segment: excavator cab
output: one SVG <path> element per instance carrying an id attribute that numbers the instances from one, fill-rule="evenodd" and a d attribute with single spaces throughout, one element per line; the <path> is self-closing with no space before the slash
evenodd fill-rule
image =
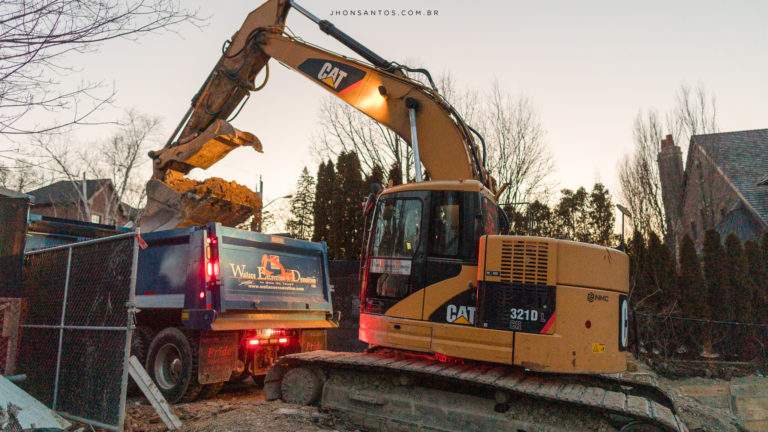
<path id="1" fill-rule="evenodd" d="M 425 301 L 431 301 L 422 289 L 440 282 L 457 277 L 465 267 L 477 265 L 479 236 L 505 232 L 507 225 L 506 216 L 493 200 L 491 194 L 479 181 L 444 181 L 413 183 L 389 189 L 380 195 L 373 210 L 362 262 L 363 283 L 361 309 L 363 313 L 384 314 L 421 320 Z"/>

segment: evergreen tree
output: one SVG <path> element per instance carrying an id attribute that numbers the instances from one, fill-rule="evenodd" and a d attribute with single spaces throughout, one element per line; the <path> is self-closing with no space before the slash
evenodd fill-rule
<path id="1" fill-rule="evenodd" d="M 384 183 L 384 173 L 381 165 L 375 164 L 372 169 L 370 174 L 366 178 L 365 183 L 366 187 L 363 192 L 366 196 L 371 192 L 371 188 L 374 184 L 378 184 L 382 186 L 386 186 Z"/>
<path id="2" fill-rule="evenodd" d="M 721 312 L 721 308 L 730 301 L 723 288 L 726 284 L 725 255 L 721 242 L 720 236 L 717 231 L 710 229 L 705 232 L 703 251 L 703 270 L 705 281 L 709 315 L 706 319 L 728 319 L 730 314 L 724 310 Z M 715 316 L 717 310 L 719 313 Z"/>
<path id="3" fill-rule="evenodd" d="M 318 171 L 313 212 L 314 217 L 313 224 L 314 228 L 312 238 L 313 241 L 322 241 L 329 242 L 332 217 L 332 199 L 335 193 L 335 170 L 333 162 L 329 160 L 320 164 Z"/>
<path id="4" fill-rule="evenodd" d="M 732 233 L 726 237 L 725 244 L 726 280 L 726 290 L 730 303 L 724 307 L 729 313 L 729 319 L 742 322 L 751 322 L 753 311 L 753 299 L 755 289 L 753 289 L 752 279 L 749 274 L 749 265 L 739 238 Z M 748 326 L 728 326 L 727 332 L 730 337 L 727 341 L 730 348 L 729 352 L 740 352 L 743 356 L 749 352 L 752 329 Z"/>
<path id="5" fill-rule="evenodd" d="M 568 189 L 561 190 L 561 198 L 554 210 L 554 216 L 555 228 L 554 233 L 557 238 L 585 242 L 590 242 L 590 237 L 589 226 L 587 214 L 587 199 L 588 195 L 585 188 L 581 187 L 575 191 Z"/>
<path id="6" fill-rule="evenodd" d="M 696 251 L 694 243 L 690 236 L 686 234 L 682 239 L 680 245 L 679 260 L 678 293 L 681 299 L 680 303 L 682 314 L 685 318 L 692 318 L 705 319 L 710 316 L 706 293 L 706 289 L 699 258 Z M 709 336 L 705 325 L 696 321 L 684 321 L 685 327 L 683 331 L 688 340 L 687 346 L 695 346 L 699 352 Z"/>
<path id="7" fill-rule="evenodd" d="M 646 298 L 641 300 L 648 307 L 657 313 L 669 313 L 673 312 L 679 299 L 676 292 L 676 278 L 675 265 L 668 247 L 664 244 L 655 232 L 650 232 L 648 239 L 647 252 L 644 269 L 647 274 L 645 279 L 649 284 L 646 294 Z"/>
<path id="8" fill-rule="evenodd" d="M 590 242 L 606 246 L 610 246 L 613 241 L 615 216 L 612 200 L 608 190 L 602 183 L 595 183 L 589 197 L 587 211 L 587 215 L 590 234 Z"/>
<path id="9" fill-rule="evenodd" d="M 292 237 L 305 240 L 309 240 L 313 236 L 314 232 L 313 228 L 315 192 L 315 180 L 309 173 L 306 167 L 304 167 L 297 183 L 296 191 L 291 200 L 291 215 L 286 224 L 286 228 Z"/>
<path id="10" fill-rule="evenodd" d="M 747 263 L 749 269 L 748 273 L 752 281 L 752 286 L 754 291 L 753 300 L 753 307 L 755 311 L 752 321 L 756 323 L 768 324 L 768 292 L 766 287 L 768 286 L 768 272 L 766 272 L 766 266 L 759 245 L 754 241 L 747 241 L 744 246 Z"/>
<path id="11" fill-rule="evenodd" d="M 355 152 L 343 152 L 337 157 L 336 186 L 336 191 L 332 199 L 334 214 L 330 238 L 336 259 L 356 259 L 359 254 L 363 229 L 363 215 L 361 205 L 364 199 L 363 190 L 364 183 L 359 158 Z"/>
<path id="12" fill-rule="evenodd" d="M 728 315 L 728 319 L 740 321 L 749 320 L 752 314 L 752 307 L 753 295 L 752 282 L 748 272 L 749 268 L 748 263 L 739 239 L 735 234 L 731 233 L 726 237 L 725 244 L 725 266 L 726 284 L 723 293 L 724 301 L 720 306 L 727 310 Z M 724 304 L 727 300 L 728 304 Z"/>
<path id="13" fill-rule="evenodd" d="M 627 252 L 630 259 L 630 300 L 633 309 L 637 310 L 641 309 L 639 302 L 648 295 L 649 282 L 647 280 L 647 272 L 645 271 L 646 263 L 646 258 L 647 252 L 644 238 L 638 230 L 635 230 L 628 246 Z"/>
<path id="14" fill-rule="evenodd" d="M 387 179 L 388 185 L 393 186 L 402 184 L 402 169 L 400 164 L 396 160 L 390 168 L 388 172 Z"/>
<path id="15" fill-rule="evenodd" d="M 720 236 L 717 231 L 710 229 L 705 232 L 703 248 L 703 273 L 705 278 L 706 294 L 708 306 L 707 311 L 709 315 L 705 318 L 709 320 L 718 319 L 728 319 L 729 314 L 724 306 L 730 303 L 724 288 L 726 284 L 725 255 L 721 242 Z M 726 336 L 721 328 L 713 324 L 701 325 L 706 333 L 703 341 L 705 353 L 712 353 L 714 344 Z"/>
<path id="16" fill-rule="evenodd" d="M 529 204 L 525 212 L 527 232 L 527 235 L 547 237 L 553 236 L 553 216 L 552 211 L 547 204 L 543 203 L 539 200 L 535 200 Z"/>
<path id="17" fill-rule="evenodd" d="M 685 317 L 694 318 L 708 318 L 710 315 L 708 311 L 709 306 L 707 300 L 706 289 L 702 273 L 700 260 L 696 252 L 694 243 L 690 236 L 686 234 L 683 238 L 680 245 L 679 266 L 678 292 L 682 300 L 681 305 L 682 312 Z"/>

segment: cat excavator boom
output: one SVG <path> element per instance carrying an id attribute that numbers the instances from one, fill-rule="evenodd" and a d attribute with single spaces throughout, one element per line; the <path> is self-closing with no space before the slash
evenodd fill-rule
<path id="1" fill-rule="evenodd" d="M 231 226 L 242 221 L 260 208 L 260 197 L 242 186 L 215 178 L 200 183 L 183 176 L 195 168 L 207 169 L 237 147 L 246 146 L 262 151 L 262 143 L 252 134 L 232 127 L 229 117 L 237 115 L 250 94 L 266 85 L 269 75 L 268 60 L 272 58 L 305 76 L 329 92 L 395 132 L 407 143 L 418 142 L 414 149 L 422 149 L 419 156 L 431 178 L 436 180 L 477 179 L 490 186 L 491 180 L 483 165 L 484 154 L 475 143 L 476 135 L 455 110 L 435 89 L 408 77 L 405 72 L 424 72 L 386 61 L 326 21 L 320 20 L 294 2 L 283 0 L 271 0 L 249 14 L 241 27 L 225 45 L 222 56 L 192 100 L 192 104 L 162 150 L 150 152 L 153 163 L 153 175 L 147 186 L 147 206 L 139 225 L 146 231 L 217 221 Z M 285 33 L 285 17 L 292 6 L 315 21 L 322 30 L 368 60 L 369 64 L 318 48 Z M 256 86 L 253 80 L 264 70 L 264 82 Z"/>

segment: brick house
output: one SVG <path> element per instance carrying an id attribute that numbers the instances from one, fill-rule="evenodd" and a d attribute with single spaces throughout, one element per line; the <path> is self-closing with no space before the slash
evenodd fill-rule
<path id="1" fill-rule="evenodd" d="M 136 218 L 137 210 L 123 203 L 119 203 L 115 209 L 115 187 L 110 179 L 93 179 L 73 181 L 65 180 L 56 182 L 26 193 L 34 197 L 34 202 L 31 207 L 30 211 L 41 215 L 121 226 Z M 83 195 L 87 198 L 88 207 L 90 214 L 86 214 L 85 206 L 82 200 Z"/>
<path id="2" fill-rule="evenodd" d="M 709 229 L 715 229 L 724 237 L 733 232 L 743 241 L 759 238 L 768 230 L 768 129 L 695 135 L 691 139 L 684 170 L 680 147 L 676 145 L 669 134 L 662 142 L 658 160 L 663 199 L 670 239 L 675 245 L 683 235 L 689 234 L 700 251 L 703 245 L 704 232 Z"/>

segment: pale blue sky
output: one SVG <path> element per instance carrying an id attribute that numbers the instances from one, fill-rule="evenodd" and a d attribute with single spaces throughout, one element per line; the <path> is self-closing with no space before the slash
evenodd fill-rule
<path id="1" fill-rule="evenodd" d="M 639 108 L 656 107 L 664 111 L 672 105 L 674 92 L 681 82 L 701 83 L 717 95 L 721 130 L 768 128 L 768 1 L 650 1 L 638 2 L 549 0 L 545 1 L 402 1 L 302 0 L 302 6 L 327 19 L 389 60 L 417 59 L 435 74 L 450 71 L 460 84 L 485 90 L 495 78 L 511 93 L 523 92 L 535 102 L 547 131 L 546 140 L 556 160 L 555 180 L 560 187 L 588 186 L 600 179 L 617 195 L 616 168 L 621 157 L 631 146 L 631 124 Z M 84 77 L 115 82 L 118 91 L 117 104 L 164 117 L 164 128 L 169 132 L 187 108 L 190 99 L 220 55 L 221 44 L 239 27 L 243 18 L 260 1 L 191 2 L 212 18 L 205 29 L 181 28 L 181 36 L 166 34 L 146 36 L 138 43 L 123 40 L 104 45 L 100 53 L 81 57 Z M 265 146 L 261 156 L 248 149 L 238 150 L 207 173 L 254 186 L 260 173 L 264 176 L 267 200 L 291 192 L 302 167 L 308 164 L 314 172 L 316 160 L 310 149 L 310 140 L 317 122 L 318 100 L 326 93 L 295 73 L 273 63 L 270 81 L 264 90 L 253 95 L 234 125 L 257 135 Z M 439 9 L 438 17 L 330 17 L 331 11 L 344 8 Z M 348 52 L 294 11 L 287 20 L 290 28 L 305 39 L 343 54 Z M 97 138 L 104 131 L 95 129 L 81 133 L 83 142 Z"/>

